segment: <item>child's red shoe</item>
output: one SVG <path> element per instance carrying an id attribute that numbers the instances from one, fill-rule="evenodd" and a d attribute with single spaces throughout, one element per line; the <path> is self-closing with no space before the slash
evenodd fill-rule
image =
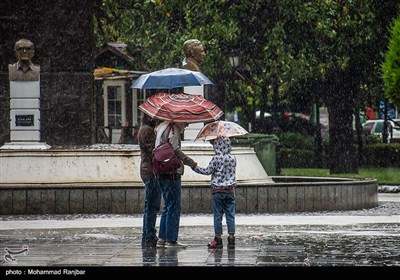
<path id="1" fill-rule="evenodd" d="M 221 237 L 216 236 L 213 241 L 212 241 L 207 245 L 209 249 L 211 249 L 222 248 L 223 246 L 222 240 Z"/>

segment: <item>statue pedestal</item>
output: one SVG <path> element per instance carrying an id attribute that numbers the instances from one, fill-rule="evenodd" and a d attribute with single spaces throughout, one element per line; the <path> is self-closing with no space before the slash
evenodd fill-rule
<path id="1" fill-rule="evenodd" d="M 5 143 L 0 149 L 37 149 L 41 150 L 50 148 L 50 146 L 45 143 L 41 142 L 40 131 L 40 80 L 35 81 L 10 81 L 10 143 Z"/>
<path id="2" fill-rule="evenodd" d="M 184 133 L 184 140 L 195 140 L 196 137 L 201 129 L 204 125 L 204 123 L 200 122 L 199 123 L 195 123 L 189 124 Z M 184 93 L 196 95 L 200 95 L 204 96 L 204 86 L 190 86 L 188 87 L 184 87 Z"/>

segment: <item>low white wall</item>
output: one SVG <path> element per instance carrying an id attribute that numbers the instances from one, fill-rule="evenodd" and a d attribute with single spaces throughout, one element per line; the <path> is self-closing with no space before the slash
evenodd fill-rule
<path id="1" fill-rule="evenodd" d="M 97 145 L 84 149 L 58 149 L 54 148 L 46 150 L 0 150 L 0 185 L 11 184 L 38 184 L 43 183 L 48 184 L 89 183 L 123 183 L 142 184 L 139 173 L 140 159 L 140 151 L 138 145 Z M 237 179 L 239 183 L 246 184 L 272 182 L 256 156 L 253 148 L 234 147 L 232 153 L 236 156 L 238 164 L 237 169 Z M 185 153 L 196 161 L 203 167 L 207 166 L 214 153 L 211 145 L 207 143 L 188 143 L 184 142 L 182 148 Z M 210 183 L 210 176 L 200 175 L 192 171 L 190 167 L 185 166 L 185 173 L 182 179 L 182 183 L 201 185 Z"/>

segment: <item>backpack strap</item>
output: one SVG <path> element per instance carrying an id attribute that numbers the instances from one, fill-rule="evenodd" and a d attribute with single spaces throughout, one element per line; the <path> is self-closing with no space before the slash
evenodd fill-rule
<path id="1" fill-rule="evenodd" d="M 161 142 L 161 144 L 163 144 L 169 141 L 169 134 L 172 127 L 173 123 L 170 123 L 164 131 L 161 137 L 161 139 L 163 139 Z M 165 134 L 166 133 L 167 133 L 166 136 L 166 137 L 164 140 L 163 137 Z"/>

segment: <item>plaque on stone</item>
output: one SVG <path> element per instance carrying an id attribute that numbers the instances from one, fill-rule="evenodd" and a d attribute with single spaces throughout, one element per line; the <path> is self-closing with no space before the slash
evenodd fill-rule
<path id="1" fill-rule="evenodd" d="M 34 126 L 34 115 L 15 115 L 15 125 L 18 126 Z"/>

